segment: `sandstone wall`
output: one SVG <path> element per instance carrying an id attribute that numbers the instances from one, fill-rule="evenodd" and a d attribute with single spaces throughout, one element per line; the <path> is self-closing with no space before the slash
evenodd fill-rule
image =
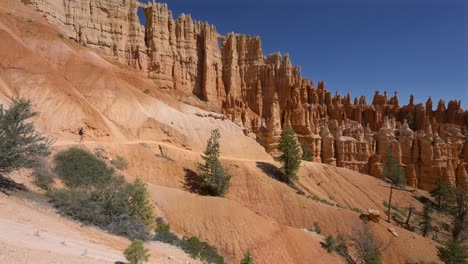
<path id="1" fill-rule="evenodd" d="M 351 99 L 350 93 L 343 97 L 328 91 L 322 81 L 316 85 L 301 76 L 300 68 L 292 65 L 289 55 L 273 54 L 267 56 L 263 54 L 260 38 L 230 33 L 224 36 L 219 34 L 214 26 L 195 20 L 183 14 L 176 20 L 166 4 L 152 2 L 144 4 L 134 0 L 21 0 L 34 8 L 60 27 L 69 37 L 86 46 L 97 48 L 103 53 L 146 73 L 162 89 L 173 89 L 197 96 L 241 126 L 246 134 L 254 135 L 270 154 L 276 155 L 277 141 L 283 127 L 291 125 L 303 147 L 308 148 L 313 161 L 336 165 L 380 177 L 382 173 L 382 161 L 389 148 L 404 166 L 409 185 L 430 190 L 440 176 L 452 185 L 466 178 L 468 155 L 467 133 L 468 111 L 462 110 L 460 101 L 450 101 L 447 105 L 443 100 L 439 101 L 435 111 L 430 97 L 425 104 L 415 104 L 412 96 L 407 105 L 401 106 L 396 92 L 393 96 L 376 92 L 370 105 L 365 97 Z M 143 8 L 147 22 L 142 26 L 137 15 L 137 8 Z"/>

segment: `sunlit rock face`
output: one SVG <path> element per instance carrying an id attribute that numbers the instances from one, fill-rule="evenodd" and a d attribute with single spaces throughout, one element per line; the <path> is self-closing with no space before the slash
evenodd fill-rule
<path id="1" fill-rule="evenodd" d="M 97 49 L 116 60 L 138 70 L 154 81 L 162 89 L 170 89 L 197 96 L 215 110 L 223 113 L 242 128 L 247 135 L 255 135 L 268 152 L 276 157 L 278 138 L 285 125 L 293 128 L 302 147 L 307 149 L 313 161 L 344 167 L 378 177 L 382 176 L 382 162 L 388 150 L 401 162 L 406 173 L 408 185 L 429 190 L 433 188 L 437 179 L 441 178 L 452 186 L 466 180 L 468 167 L 468 146 L 467 141 L 468 111 L 462 110 L 460 101 L 438 102 L 434 111 L 431 97 L 423 104 L 415 104 L 412 95 L 407 105 L 400 106 L 398 95 L 376 92 L 370 105 L 364 96 L 352 99 L 349 93 L 343 97 L 328 91 L 322 81 L 316 85 L 301 76 L 300 68 L 293 65 L 289 56 L 278 53 L 264 56 L 260 38 L 234 33 L 222 35 L 217 32 L 215 27 L 205 22 L 196 21 L 184 13 L 176 20 L 166 4 L 151 2 L 146 4 L 133 0 L 29 0 L 24 2 L 45 15 L 49 21 L 59 26 L 65 34 L 82 45 Z M 138 8 L 143 9 L 146 20 L 145 25 L 141 25 L 137 13 Z"/>

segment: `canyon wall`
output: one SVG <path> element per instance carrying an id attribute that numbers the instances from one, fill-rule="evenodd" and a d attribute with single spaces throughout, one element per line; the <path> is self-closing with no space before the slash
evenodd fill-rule
<path id="1" fill-rule="evenodd" d="M 316 85 L 301 76 L 300 68 L 292 65 L 289 55 L 274 54 L 267 56 L 263 54 L 260 38 L 230 33 L 226 35 L 219 34 L 215 27 L 205 22 L 196 21 L 184 13 L 176 20 L 166 4 L 153 2 L 141 3 L 135 0 L 21 0 L 41 13 L 51 22 L 59 26 L 66 35 L 82 45 L 95 48 L 118 61 L 143 72 L 162 89 L 176 90 L 195 95 L 242 127 L 247 135 L 253 135 L 274 157 L 279 136 L 285 126 L 292 126 L 303 149 L 310 154 L 310 160 L 348 168 L 378 177 L 382 177 L 382 162 L 389 148 L 403 166 L 410 186 L 431 189 L 440 176 L 451 185 L 467 180 L 468 148 L 467 138 L 468 112 L 462 109 L 460 101 L 439 101 L 435 111 L 430 97 L 425 104 L 415 104 L 412 96 L 407 105 L 401 106 L 396 92 L 393 96 L 376 92 L 370 105 L 365 97 L 351 99 L 349 94 L 343 97 L 328 91 L 322 81 Z M 143 10 L 146 20 L 145 25 L 141 25 L 137 13 L 138 7 Z"/>

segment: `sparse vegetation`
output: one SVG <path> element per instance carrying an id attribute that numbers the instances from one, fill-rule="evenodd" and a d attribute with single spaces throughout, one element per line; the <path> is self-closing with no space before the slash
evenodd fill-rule
<path id="1" fill-rule="evenodd" d="M 464 264 L 468 263 L 467 258 L 468 260 L 468 255 L 466 250 L 463 246 L 461 242 L 457 240 L 452 240 L 448 242 L 442 247 L 438 247 L 438 255 L 440 259 L 441 260 L 446 264 Z"/>
<path id="2" fill-rule="evenodd" d="M 223 196 L 228 191 L 231 176 L 226 172 L 219 159 L 220 152 L 219 150 L 220 144 L 219 146 L 220 133 L 218 129 L 212 130 L 206 149 L 202 157 L 205 163 L 198 163 L 197 168 L 197 172 L 191 184 L 196 191 L 202 195 Z"/>
<path id="3" fill-rule="evenodd" d="M 21 189 L 25 187 L 14 182 L 8 178 L 8 174 L 15 170 L 22 168 L 33 168 L 41 158 L 49 155 L 49 148 L 53 140 L 44 136 L 36 130 L 34 124 L 26 121 L 36 115 L 32 110 L 32 104 L 29 100 L 20 99 L 18 100 L 13 100 L 9 109 L 4 109 L 3 105 L 0 106 L 0 191 L 4 192 L 10 189 Z"/>
<path id="4" fill-rule="evenodd" d="M 436 184 L 436 188 L 435 188 L 430 192 L 431 196 L 435 198 L 436 200 L 437 205 L 437 209 L 440 210 L 444 208 L 447 208 L 447 204 L 449 203 L 451 192 L 450 194 L 450 189 L 446 183 L 441 179 L 443 178 L 438 178 Z"/>
<path id="5" fill-rule="evenodd" d="M 149 94 L 150 92 L 150 90 L 148 89 L 146 89 L 142 92 L 145 94 Z"/>
<path id="6" fill-rule="evenodd" d="M 421 223 L 423 231 L 422 235 L 425 237 L 433 230 L 432 219 L 431 215 L 432 209 L 430 203 L 426 203 L 424 206 L 423 213 L 423 222 Z"/>
<path id="7" fill-rule="evenodd" d="M 126 258 L 129 262 L 129 264 L 139 264 L 146 263 L 149 259 L 149 255 L 150 257 L 148 250 L 144 248 L 144 246 L 143 241 L 139 240 L 133 240 L 133 241 L 129 246 L 124 252 L 124 254 Z"/>
<path id="8" fill-rule="evenodd" d="M 156 157 L 164 159 L 169 161 L 173 161 L 175 160 L 167 156 L 162 154 L 156 153 L 155 155 Z"/>
<path id="9" fill-rule="evenodd" d="M 332 235 L 328 235 L 325 240 L 325 244 L 328 252 L 331 253 L 336 251 L 337 246 L 337 242 L 333 236 Z"/>
<path id="10" fill-rule="evenodd" d="M 155 232 L 154 240 L 173 245 L 178 247 L 188 254 L 194 259 L 199 259 L 207 263 L 224 264 L 224 258 L 220 255 L 218 253 L 216 248 L 203 241 L 196 237 L 184 237 L 181 239 L 170 231 L 170 225 L 165 222 L 161 217 L 156 218 L 157 226 Z"/>
<path id="11" fill-rule="evenodd" d="M 46 191 L 50 189 L 50 185 L 54 182 L 54 173 L 48 168 L 47 167 L 44 160 L 40 160 L 33 169 L 32 176 L 33 174 L 34 180 L 34 184 Z"/>
<path id="12" fill-rule="evenodd" d="M 381 252 L 383 249 L 382 243 L 379 243 L 371 231 L 367 222 L 362 228 L 355 230 L 354 234 L 350 238 L 350 245 L 354 248 L 356 257 L 358 262 L 356 263 L 373 264 L 378 264 L 382 263 Z"/>
<path id="13" fill-rule="evenodd" d="M 181 242 L 181 246 L 183 250 L 193 258 L 195 259 L 197 258 L 205 262 L 209 263 L 220 264 L 224 264 L 224 258 L 218 254 L 217 249 L 214 247 L 196 237 L 189 237 L 191 238 L 184 237 Z"/>
<path id="14" fill-rule="evenodd" d="M 124 170 L 128 167 L 128 163 L 126 159 L 125 158 L 121 156 L 118 156 L 110 162 L 114 167 L 120 170 Z"/>
<path id="15" fill-rule="evenodd" d="M 55 172 L 67 186 L 72 188 L 79 187 L 101 186 L 109 183 L 114 172 L 113 169 L 107 167 L 106 163 L 95 156 L 90 152 L 86 150 L 74 147 L 60 152 L 54 157 L 55 165 Z"/>
<path id="16" fill-rule="evenodd" d="M 244 257 L 241 261 L 240 264 L 254 264 L 254 259 L 249 250 L 247 250 L 244 255 Z"/>
<path id="17" fill-rule="evenodd" d="M 363 213 L 363 210 L 358 208 L 352 208 L 351 210 L 355 212 L 362 213 Z"/>
<path id="18" fill-rule="evenodd" d="M 87 151 L 75 148 L 71 148 L 56 155 L 55 160 L 57 173 L 64 181 L 69 189 L 58 189 L 50 190 L 47 194 L 54 206 L 63 214 L 83 223 L 98 226 L 112 233 L 134 239 L 145 240 L 149 238 L 149 228 L 153 228 L 153 212 L 149 194 L 144 183 L 138 179 L 133 183 L 128 183 L 120 176 L 113 175 L 114 171 L 106 166 L 105 162 L 96 158 L 93 154 Z"/>
<path id="19" fill-rule="evenodd" d="M 171 233 L 170 229 L 170 225 L 165 222 L 163 218 L 159 217 L 155 220 L 157 225 L 155 231 L 155 235 L 153 239 L 156 241 L 158 241 L 176 246 L 179 246 L 180 240 L 175 234 Z"/>
<path id="20" fill-rule="evenodd" d="M 58 33 L 57 35 L 58 37 L 63 39 L 64 38 L 64 34 L 62 33 Z"/>
<path id="21" fill-rule="evenodd" d="M 388 218 L 387 221 L 390 222 L 391 217 L 392 199 L 393 189 L 397 186 L 401 185 L 406 184 L 405 174 L 402 167 L 398 160 L 395 159 L 390 148 L 387 153 L 386 158 L 383 165 L 383 174 L 384 180 L 390 182 L 390 193 L 388 203 L 388 210 L 387 214 Z"/>
<path id="22" fill-rule="evenodd" d="M 299 147 L 295 137 L 295 133 L 291 127 L 287 127 L 282 131 L 281 136 L 279 140 L 279 144 L 278 149 L 282 154 L 278 157 L 278 161 L 280 161 L 283 165 L 282 169 L 286 178 L 284 180 L 289 183 L 293 182 L 293 181 L 297 180 L 297 172 L 300 166 L 301 159 Z"/>
<path id="23" fill-rule="evenodd" d="M 314 226 L 314 230 L 317 234 L 321 234 L 322 232 L 321 228 L 320 227 L 318 222 L 314 222 L 313 224 Z"/>

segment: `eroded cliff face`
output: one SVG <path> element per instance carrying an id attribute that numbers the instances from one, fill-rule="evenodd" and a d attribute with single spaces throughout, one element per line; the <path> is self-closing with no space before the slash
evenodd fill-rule
<path id="1" fill-rule="evenodd" d="M 407 105 L 401 106 L 396 92 L 392 97 L 376 92 L 371 104 L 363 97 L 351 99 L 349 94 L 343 97 L 328 91 L 322 81 L 316 85 L 302 77 L 299 68 L 292 65 L 289 55 L 275 54 L 264 56 L 259 38 L 231 33 L 224 36 L 219 34 L 214 26 L 194 20 L 188 15 L 183 14 L 176 20 L 166 4 L 151 2 L 146 4 L 133 0 L 21 0 L 34 8 L 60 27 L 66 35 L 83 45 L 96 48 L 117 60 L 145 73 L 162 89 L 177 90 L 197 96 L 244 128 L 246 134 L 254 135 L 270 154 L 276 155 L 277 142 L 282 129 L 291 124 L 301 144 L 311 155 L 312 161 L 339 166 L 381 177 L 383 160 L 389 148 L 404 167 L 409 185 L 431 190 L 439 176 L 452 185 L 467 180 L 468 148 L 467 138 L 468 112 L 463 110 L 459 101 L 450 101 L 447 105 L 441 100 L 434 111 L 431 97 L 425 104 L 414 104 L 412 96 Z M 147 23 L 142 27 L 137 14 L 137 8 L 143 8 Z"/>

